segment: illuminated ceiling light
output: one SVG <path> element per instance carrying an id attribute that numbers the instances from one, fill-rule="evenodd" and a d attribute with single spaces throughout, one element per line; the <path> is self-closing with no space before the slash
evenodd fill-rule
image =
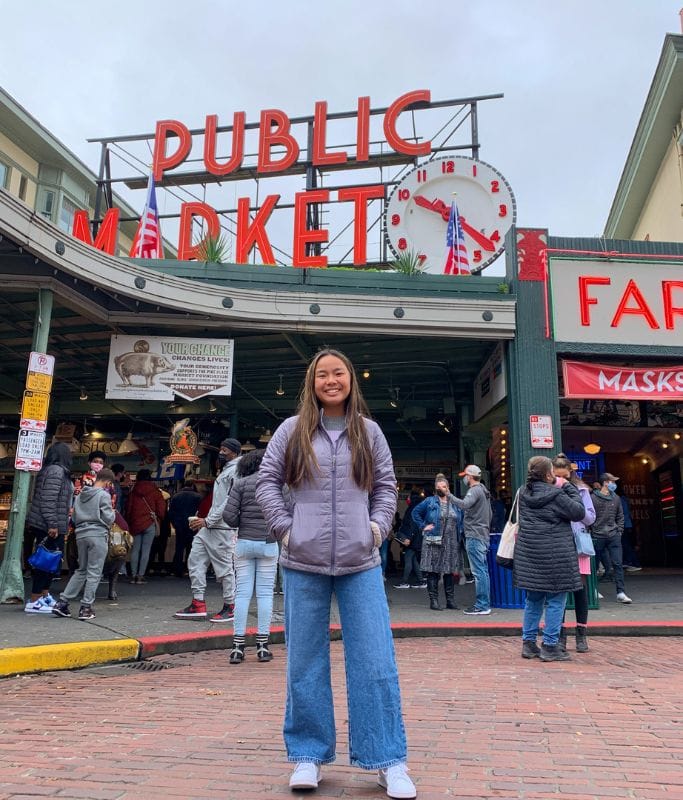
<path id="1" fill-rule="evenodd" d="M 283 396 L 285 395 L 285 391 L 283 387 L 283 374 L 279 374 L 279 383 L 275 393 L 278 396 Z"/>
<path id="2" fill-rule="evenodd" d="M 399 402 L 399 397 L 400 387 L 389 387 L 388 391 L 390 399 L 388 404 L 393 408 L 398 408 Z"/>
<path id="3" fill-rule="evenodd" d="M 594 455 L 598 454 L 601 450 L 601 445 L 594 443 L 587 443 L 583 448 L 584 452 L 590 455 Z"/>
<path id="4" fill-rule="evenodd" d="M 681 434 L 679 433 L 675 433 L 673 437 L 674 439 L 679 440 L 681 439 Z"/>
<path id="5" fill-rule="evenodd" d="M 667 449 L 669 446 L 670 445 L 666 442 L 663 442 L 661 445 L 661 446 L 663 449 Z"/>
<path id="6" fill-rule="evenodd" d="M 84 401 L 88 399 L 88 395 L 86 390 L 85 387 L 81 386 L 80 389 L 80 395 L 79 400 Z"/>
<path id="7" fill-rule="evenodd" d="M 439 426 L 444 427 L 446 426 L 446 422 L 445 419 L 440 419 L 438 422 Z"/>
<path id="8" fill-rule="evenodd" d="M 641 458 L 643 459 L 641 460 L 643 464 L 648 464 L 648 459 L 644 457 L 645 458 Z"/>
<path id="9" fill-rule="evenodd" d="M 501 444 L 504 445 L 507 443 L 506 439 L 501 439 Z"/>
<path id="10" fill-rule="evenodd" d="M 365 379 L 369 379 L 371 374 L 369 369 L 364 369 L 362 373 L 362 377 Z"/>
<path id="11" fill-rule="evenodd" d="M 504 429 L 503 428 L 500 432 L 501 436 L 503 436 L 507 435 L 507 431 Z"/>
<path id="12" fill-rule="evenodd" d="M 118 455 L 124 455 L 139 451 L 138 445 L 133 440 L 133 435 L 132 431 L 130 431 L 120 445 L 117 452 Z"/>
<path id="13" fill-rule="evenodd" d="M 215 412 L 219 409 L 218 408 L 214 401 L 211 399 L 209 402 L 209 409 L 208 407 L 209 412 Z"/>

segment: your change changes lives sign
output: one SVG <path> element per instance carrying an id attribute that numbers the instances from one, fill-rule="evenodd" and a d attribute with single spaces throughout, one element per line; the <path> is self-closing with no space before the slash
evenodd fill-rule
<path id="1" fill-rule="evenodd" d="M 112 336 L 107 376 L 106 399 L 172 400 L 176 395 L 190 401 L 209 395 L 229 396 L 231 392 L 234 355 L 234 341 L 229 339 L 197 339 L 172 337 Z"/>

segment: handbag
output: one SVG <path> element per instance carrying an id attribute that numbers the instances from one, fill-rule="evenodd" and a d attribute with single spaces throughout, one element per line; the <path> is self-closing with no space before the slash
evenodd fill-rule
<path id="1" fill-rule="evenodd" d="M 27 560 L 30 565 L 35 569 L 50 574 L 56 574 L 61 570 L 62 550 L 50 550 L 45 545 L 46 537 L 38 545 L 33 553 Z"/>
<path id="2" fill-rule="evenodd" d="M 132 548 L 133 540 L 131 535 L 128 531 L 124 530 L 118 525 L 114 523 L 108 534 L 108 544 L 107 559 L 112 560 L 125 559 Z"/>
<path id="3" fill-rule="evenodd" d="M 513 569 L 514 550 L 519 528 L 519 519 L 518 510 L 520 489 L 518 489 L 513 502 L 509 517 L 504 527 L 496 555 L 496 563 L 500 566 L 506 569 Z"/>
<path id="4" fill-rule="evenodd" d="M 580 530 L 573 530 L 576 548 L 579 555 L 591 556 L 595 556 L 595 551 L 593 542 L 590 534 L 583 525 Z"/>
<path id="5" fill-rule="evenodd" d="M 161 522 L 155 512 L 151 507 L 147 501 L 146 498 L 142 497 L 143 501 L 147 507 L 152 518 L 155 526 L 155 537 L 159 537 L 161 533 Z"/>

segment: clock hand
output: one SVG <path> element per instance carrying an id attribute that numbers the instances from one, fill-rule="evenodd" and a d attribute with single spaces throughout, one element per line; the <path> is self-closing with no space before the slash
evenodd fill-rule
<path id="1" fill-rule="evenodd" d="M 490 239 L 467 223 L 464 217 L 460 216 L 460 222 L 463 228 L 463 232 L 468 234 L 472 239 L 484 249 L 493 253 L 496 249 L 495 244 Z"/>
<path id="2" fill-rule="evenodd" d="M 431 201 L 421 195 L 416 195 L 412 198 L 417 205 L 434 212 L 440 214 L 445 221 L 448 221 L 450 212 L 449 207 L 441 200 L 437 198 L 437 199 Z"/>

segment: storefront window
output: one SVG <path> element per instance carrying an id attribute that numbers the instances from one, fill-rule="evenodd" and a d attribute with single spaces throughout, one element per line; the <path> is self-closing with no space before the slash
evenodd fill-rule
<path id="1" fill-rule="evenodd" d="M 71 233 L 73 226 L 73 222 L 75 211 L 77 210 L 76 205 L 66 198 L 63 198 L 62 201 L 58 223 L 58 226 L 67 233 Z"/>

